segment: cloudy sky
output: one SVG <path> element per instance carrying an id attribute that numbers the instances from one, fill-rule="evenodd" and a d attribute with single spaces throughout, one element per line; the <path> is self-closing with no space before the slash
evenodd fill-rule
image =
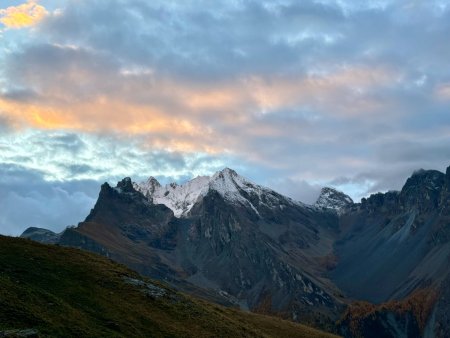
<path id="1" fill-rule="evenodd" d="M 138 181 L 152 174 L 163 182 L 174 180 L 180 183 L 199 174 L 210 174 L 224 167 L 230 167 L 254 181 L 306 202 L 314 201 L 321 186 L 330 185 L 347 192 L 356 200 L 372 192 L 399 189 L 413 170 L 420 168 L 444 170 L 450 163 L 450 1 L 438 0 L 361 1 L 341 0 L 204 1 L 84 0 L 1 0 L 0 9 L 0 234 L 18 234 L 28 226 L 41 226 L 58 231 L 83 219 L 95 202 L 101 184 L 129 176 Z"/>

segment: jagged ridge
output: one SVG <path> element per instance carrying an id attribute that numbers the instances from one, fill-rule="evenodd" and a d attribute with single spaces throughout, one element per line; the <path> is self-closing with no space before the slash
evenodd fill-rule
<path id="1" fill-rule="evenodd" d="M 150 177 L 147 181 L 139 183 L 133 183 L 133 187 L 144 195 L 154 204 L 163 204 L 171 209 L 176 217 L 183 217 L 187 216 L 194 205 L 211 190 L 216 191 L 227 200 L 231 202 L 244 204 L 252 208 L 257 215 L 258 211 L 248 197 L 249 195 L 256 196 L 260 202 L 263 196 L 267 197 L 263 200 L 266 205 L 273 206 L 280 205 L 280 199 L 284 199 L 284 203 L 297 204 L 303 204 L 277 193 L 272 190 L 253 183 L 241 176 L 231 169 L 226 168 L 210 176 L 199 176 L 185 183 L 180 185 L 172 183 L 162 186 L 154 177 Z"/>

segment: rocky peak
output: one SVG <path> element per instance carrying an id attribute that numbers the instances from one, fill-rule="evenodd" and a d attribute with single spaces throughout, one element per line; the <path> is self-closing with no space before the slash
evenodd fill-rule
<path id="1" fill-rule="evenodd" d="M 436 207 L 439 203 L 439 198 L 445 182 L 446 176 L 442 173 L 436 170 L 427 170 L 421 169 L 414 172 L 412 176 L 408 178 L 400 193 L 400 202 L 405 209 L 416 209 L 424 211 L 424 210 Z"/>
<path id="2" fill-rule="evenodd" d="M 217 172 L 213 175 L 212 180 L 219 179 L 230 178 L 237 177 L 239 176 L 235 170 L 229 168 L 225 168 L 222 170 Z"/>
<path id="3" fill-rule="evenodd" d="M 441 189 L 441 184 L 445 175 L 439 171 L 435 170 L 431 170 L 419 169 L 414 172 L 407 180 L 402 190 L 410 188 L 410 187 L 419 186 L 419 185 L 424 186 L 429 189 Z"/>
<path id="4" fill-rule="evenodd" d="M 207 192 L 210 180 L 210 176 L 199 176 L 183 184 L 171 183 L 163 186 L 157 181 L 151 177 L 145 182 L 133 184 L 136 190 L 142 193 L 151 202 L 155 204 L 163 204 L 170 208 L 174 212 L 175 216 L 180 217 L 187 214 L 200 196 L 202 196 Z"/>
<path id="5" fill-rule="evenodd" d="M 450 165 L 448 168 L 447 166 L 445 180 L 448 187 L 450 184 Z"/>
<path id="6" fill-rule="evenodd" d="M 354 203 L 352 199 L 349 196 L 342 192 L 330 187 L 323 187 L 320 194 L 314 205 L 320 208 L 331 209 L 339 212 L 348 206 Z"/>
<path id="7" fill-rule="evenodd" d="M 212 177 L 210 183 L 210 188 L 218 192 L 225 197 L 229 197 L 234 194 L 238 193 L 240 187 L 253 185 L 241 176 L 237 174 L 233 169 L 226 168 L 216 173 Z"/>
<path id="8" fill-rule="evenodd" d="M 161 185 L 157 179 L 152 176 L 150 176 L 146 183 L 149 188 L 149 190 L 152 194 L 156 189 L 161 187 Z"/>
<path id="9" fill-rule="evenodd" d="M 132 183 L 131 178 L 127 177 L 117 183 L 116 189 L 120 191 L 118 192 L 135 192 L 135 190 Z"/>
<path id="10" fill-rule="evenodd" d="M 134 182 L 133 183 L 133 187 L 136 191 L 140 191 L 142 193 L 151 201 L 152 197 L 155 193 L 155 191 L 159 190 L 161 187 L 161 185 L 157 179 L 152 176 L 150 176 L 146 181 L 139 184 Z"/>
<path id="11" fill-rule="evenodd" d="M 372 194 L 367 198 L 361 198 L 361 207 L 367 211 L 371 214 L 376 214 L 379 212 L 395 212 L 398 208 L 398 204 L 399 196 L 400 192 L 392 190 L 385 193 L 377 192 L 379 193 Z"/>

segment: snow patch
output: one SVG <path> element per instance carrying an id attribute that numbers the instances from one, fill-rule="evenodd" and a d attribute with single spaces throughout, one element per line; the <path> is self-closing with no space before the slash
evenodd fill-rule
<path id="1" fill-rule="evenodd" d="M 198 176 L 192 180 L 185 183 L 186 184 L 179 185 L 172 183 L 163 186 L 155 179 L 151 177 L 145 182 L 138 184 L 134 183 L 133 185 L 136 190 L 141 192 L 151 201 L 155 204 L 164 204 L 172 210 L 177 218 L 188 213 L 201 195 L 202 197 L 207 193 L 210 177 L 206 176 Z"/>

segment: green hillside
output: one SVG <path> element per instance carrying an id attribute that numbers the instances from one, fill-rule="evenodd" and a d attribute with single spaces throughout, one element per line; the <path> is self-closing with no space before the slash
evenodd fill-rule
<path id="1" fill-rule="evenodd" d="M 243 312 L 219 306 L 181 294 L 158 283 L 147 279 L 128 269 L 105 258 L 75 249 L 41 244 L 27 240 L 0 236 L 0 331 L 32 329 L 37 330 L 40 336 L 73 337 L 333 337 L 314 329 L 275 318 Z"/>

